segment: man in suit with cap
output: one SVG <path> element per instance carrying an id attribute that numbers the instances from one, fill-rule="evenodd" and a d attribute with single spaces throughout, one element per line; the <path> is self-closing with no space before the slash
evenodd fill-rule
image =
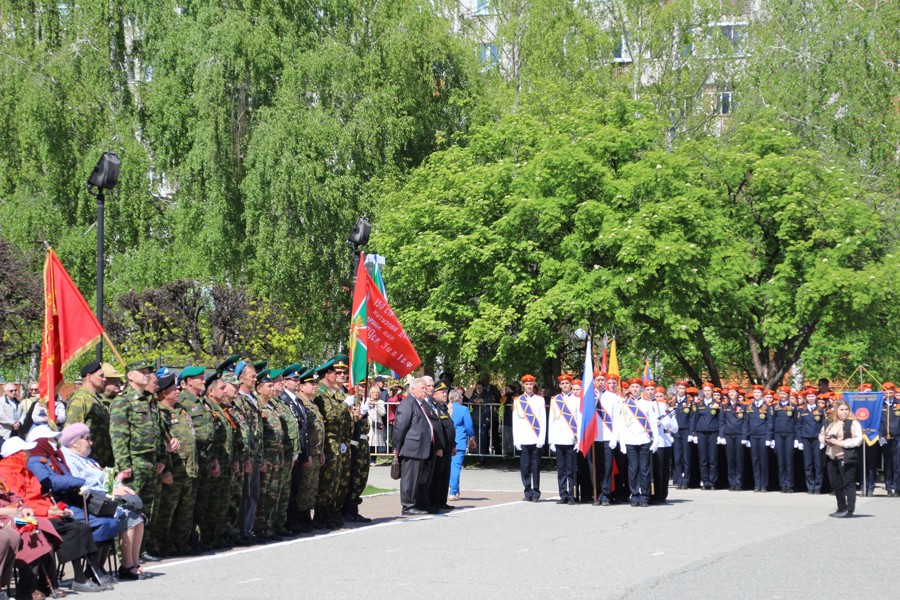
<path id="1" fill-rule="evenodd" d="M 90 429 L 93 441 L 91 455 L 102 467 L 112 467 L 114 463 L 111 438 L 109 430 L 110 420 L 109 413 L 100 396 L 105 386 L 105 379 L 100 362 L 94 361 L 85 366 L 81 371 L 82 385 L 72 393 L 67 403 L 67 424 L 79 422 L 86 424 Z"/>
<path id="2" fill-rule="evenodd" d="M 422 515 L 428 513 L 424 506 L 427 502 L 427 494 L 431 464 L 430 460 L 433 456 L 435 434 L 425 404 L 426 394 L 425 381 L 421 378 L 416 378 L 411 381 L 408 394 L 400 403 L 396 411 L 393 438 L 394 456 L 399 458 L 401 469 L 400 497 L 403 515 Z"/>
<path id="3" fill-rule="evenodd" d="M 443 449 L 441 457 L 435 459 L 430 485 L 430 504 L 440 510 L 451 510 L 455 508 L 447 504 L 452 460 L 457 451 L 456 446 L 456 429 L 450 414 L 448 406 L 448 387 L 445 381 L 440 381 L 434 386 L 432 394 L 433 406 L 439 418 L 439 425 L 442 430 L 443 438 Z"/>
<path id="4" fill-rule="evenodd" d="M 534 394 L 535 380 L 534 375 L 526 374 L 521 379 L 524 392 L 513 400 L 512 404 L 505 409 L 512 411 L 512 432 L 513 442 L 520 455 L 520 473 L 524 491 L 524 500 L 531 501 L 540 498 L 540 455 L 547 438 L 547 415 L 544 398 Z"/>
<path id="5" fill-rule="evenodd" d="M 309 434 L 308 430 L 309 422 L 308 412 L 298 394 L 300 383 L 300 373 L 307 370 L 299 364 L 295 363 L 285 368 L 282 373 L 283 387 L 280 398 L 283 404 L 291 411 L 297 424 L 298 442 L 297 459 L 291 468 L 289 490 L 289 496 L 287 502 L 287 528 L 290 533 L 298 533 L 311 531 L 311 527 L 302 523 L 297 505 L 297 498 L 304 472 L 304 465 L 309 461 Z"/>

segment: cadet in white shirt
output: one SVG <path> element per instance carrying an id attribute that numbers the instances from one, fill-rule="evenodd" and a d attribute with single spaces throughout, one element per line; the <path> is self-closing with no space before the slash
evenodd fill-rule
<path id="1" fill-rule="evenodd" d="M 544 398 L 534 394 L 535 382 L 534 376 L 528 374 L 523 376 L 521 380 L 525 392 L 514 399 L 512 418 L 513 441 L 516 448 L 520 453 L 520 470 L 524 491 L 523 501 L 537 501 L 540 497 L 540 455 L 546 439 L 547 426 L 546 421 L 546 410 Z"/>
<path id="2" fill-rule="evenodd" d="M 628 459 L 628 479 L 631 496 L 631 505 L 645 507 L 649 505 L 649 498 L 651 491 L 651 454 L 656 451 L 658 440 L 656 433 L 658 429 L 658 419 L 651 403 L 642 397 L 643 381 L 638 378 L 631 378 L 629 382 L 629 395 L 619 403 L 619 409 L 614 416 L 614 441 L 609 443 L 612 448 L 616 445 L 624 446 Z"/>
<path id="3" fill-rule="evenodd" d="M 575 472 L 575 446 L 577 439 L 580 399 L 571 393 L 573 380 L 570 376 L 566 374 L 559 376 L 558 380 L 561 392 L 551 399 L 550 416 L 548 427 L 548 440 L 556 454 L 559 492 L 560 496 L 559 504 L 575 504 L 574 492 Z"/>
<path id="4" fill-rule="evenodd" d="M 657 436 L 658 440 L 657 449 L 653 456 L 653 493 L 650 499 L 650 504 L 665 504 L 667 500 L 669 483 L 671 474 L 672 448 L 674 440 L 674 436 L 679 430 L 675 409 L 670 409 L 666 397 L 665 388 L 657 385 L 654 390 L 654 400 L 653 405 L 658 421 Z"/>

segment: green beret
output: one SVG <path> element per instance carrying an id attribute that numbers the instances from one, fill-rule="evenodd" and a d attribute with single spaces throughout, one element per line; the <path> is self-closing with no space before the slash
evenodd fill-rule
<path id="1" fill-rule="evenodd" d="M 238 355 L 233 355 L 228 357 L 224 362 L 220 363 L 216 369 L 216 371 L 223 372 L 229 371 L 234 372 L 236 363 L 240 360 Z"/>
<path id="2" fill-rule="evenodd" d="M 204 373 L 204 368 L 200 366 L 187 366 L 180 372 L 177 378 L 177 383 L 180 383 L 186 379 L 191 377 L 202 376 Z"/>

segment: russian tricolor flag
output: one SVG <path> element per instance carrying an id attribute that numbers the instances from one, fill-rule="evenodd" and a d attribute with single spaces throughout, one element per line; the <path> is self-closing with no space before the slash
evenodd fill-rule
<path id="1" fill-rule="evenodd" d="M 592 346 L 590 336 L 587 343 L 581 398 L 581 418 L 579 424 L 579 451 L 586 456 L 597 436 L 597 421 L 596 408 L 597 394 L 593 381 Z"/>

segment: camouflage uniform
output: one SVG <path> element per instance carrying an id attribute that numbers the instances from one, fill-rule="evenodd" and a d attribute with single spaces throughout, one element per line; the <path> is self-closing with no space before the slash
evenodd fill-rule
<path id="1" fill-rule="evenodd" d="M 86 387 L 79 387 L 68 399 L 66 425 L 80 422 L 86 424 L 90 430 L 93 442 L 91 449 L 91 457 L 103 467 L 112 467 L 114 463 L 112 445 L 109 428 L 110 424 L 110 417 L 109 412 L 102 402 L 100 396 L 92 394 Z"/>
<path id="2" fill-rule="evenodd" d="M 352 420 L 347 405 L 338 397 L 339 393 L 320 384 L 319 392 L 314 401 L 322 414 L 325 428 L 325 452 L 326 462 L 320 470 L 316 509 L 316 520 L 334 526 L 339 525 L 341 520 L 340 512 L 348 484 L 349 472 L 349 439 L 352 433 Z M 341 453 L 341 444 L 345 447 Z"/>
<path id="3" fill-rule="evenodd" d="M 231 538 L 236 538 L 240 531 L 240 527 L 235 528 L 241 504 L 244 476 L 243 465 L 250 442 L 248 438 L 250 430 L 243 411 L 237 402 L 222 403 L 223 412 L 228 418 L 228 423 L 231 428 L 231 463 L 226 472 L 223 466 L 223 476 L 227 475 L 230 482 L 230 493 L 227 515 L 227 522 L 229 526 L 224 534 L 228 535 L 227 531 L 230 527 Z M 233 470 L 233 463 L 238 463 L 238 470 Z"/>
<path id="4" fill-rule="evenodd" d="M 262 421 L 259 400 L 255 395 L 247 395 L 239 393 L 235 401 L 243 415 L 247 426 L 247 434 L 244 438 L 244 446 L 242 460 L 250 460 L 254 464 L 251 473 L 242 474 L 241 502 L 238 517 L 238 525 L 240 534 L 244 537 L 250 536 L 253 532 L 261 491 L 259 468 L 263 460 Z"/>
<path id="5" fill-rule="evenodd" d="M 354 518 L 358 516 L 358 507 L 361 502 L 361 496 L 366 486 L 370 467 L 370 450 L 368 442 L 368 436 L 370 425 L 367 416 L 363 415 L 359 420 L 354 423 L 353 436 L 351 441 L 350 476 L 348 491 L 343 507 L 344 516 Z"/>
<path id="6" fill-rule="evenodd" d="M 142 392 L 130 387 L 125 394 L 116 398 L 110 407 L 110 433 L 116 471 L 132 470 L 132 476 L 125 479 L 124 483 L 133 489 L 142 500 L 147 521 L 145 528 L 145 543 L 147 547 L 153 546 L 150 534 L 155 516 L 157 493 L 160 483 L 156 468 L 158 462 L 162 462 L 165 447 L 162 434 L 159 407 L 150 392 Z"/>
<path id="7" fill-rule="evenodd" d="M 288 504 L 291 492 L 291 480 L 294 464 L 301 451 L 300 432 L 297 420 L 291 408 L 280 397 L 273 397 L 272 401 L 282 425 L 284 442 L 283 453 L 283 465 L 280 471 L 280 478 L 279 493 L 273 513 L 273 528 L 277 534 L 287 534 Z"/>
<path id="8" fill-rule="evenodd" d="M 323 416 L 319 409 L 313 401 L 306 400 L 301 397 L 307 415 L 306 438 L 306 453 L 311 465 L 303 465 L 303 471 L 297 495 L 297 508 L 304 520 L 308 523 L 309 511 L 317 505 L 317 493 L 319 488 L 320 468 L 319 460 L 324 451 L 325 437 L 325 428 Z"/>
<path id="9" fill-rule="evenodd" d="M 208 514 L 212 483 L 212 464 L 215 457 L 212 447 L 214 434 L 214 423 L 213 412 L 208 401 L 204 398 L 199 398 L 188 390 L 183 390 L 178 394 L 177 401 L 187 410 L 193 426 L 197 450 L 198 475 L 195 485 L 194 493 L 195 497 L 193 512 L 193 525 L 197 527 Z M 201 528 L 200 532 L 204 542 L 207 543 L 212 540 L 205 539 L 208 533 Z"/>
<path id="10" fill-rule="evenodd" d="M 260 494 L 254 529 L 260 536 L 271 536 L 274 532 L 274 526 L 275 510 L 277 506 L 281 488 L 281 472 L 285 468 L 284 459 L 284 450 L 286 443 L 283 426 L 280 418 L 275 399 L 271 398 L 266 404 L 260 406 L 260 413 L 262 428 L 263 463 L 267 466 L 266 472 L 260 472 Z"/>
<path id="11" fill-rule="evenodd" d="M 177 453 L 170 453 L 173 484 L 162 486 L 158 506 L 156 523 L 154 527 L 153 539 L 157 549 L 165 552 L 186 553 L 188 549 L 188 541 L 192 528 L 195 485 L 198 472 L 196 443 L 194 438 L 193 427 L 187 410 L 177 401 L 171 409 L 164 405 L 160 405 L 160 414 L 166 439 L 173 436 L 181 443 Z"/>
<path id="12" fill-rule="evenodd" d="M 231 534 L 228 517 L 229 504 L 233 466 L 233 439 L 232 426 L 222 407 L 214 402 L 208 402 L 212 410 L 213 422 L 213 437 L 211 449 L 212 455 L 218 462 L 220 469 L 220 476 L 212 478 L 209 488 L 206 513 L 200 515 L 199 524 L 203 543 L 211 547 L 220 547 L 224 545 Z M 202 498 L 198 492 L 198 501 Z"/>

